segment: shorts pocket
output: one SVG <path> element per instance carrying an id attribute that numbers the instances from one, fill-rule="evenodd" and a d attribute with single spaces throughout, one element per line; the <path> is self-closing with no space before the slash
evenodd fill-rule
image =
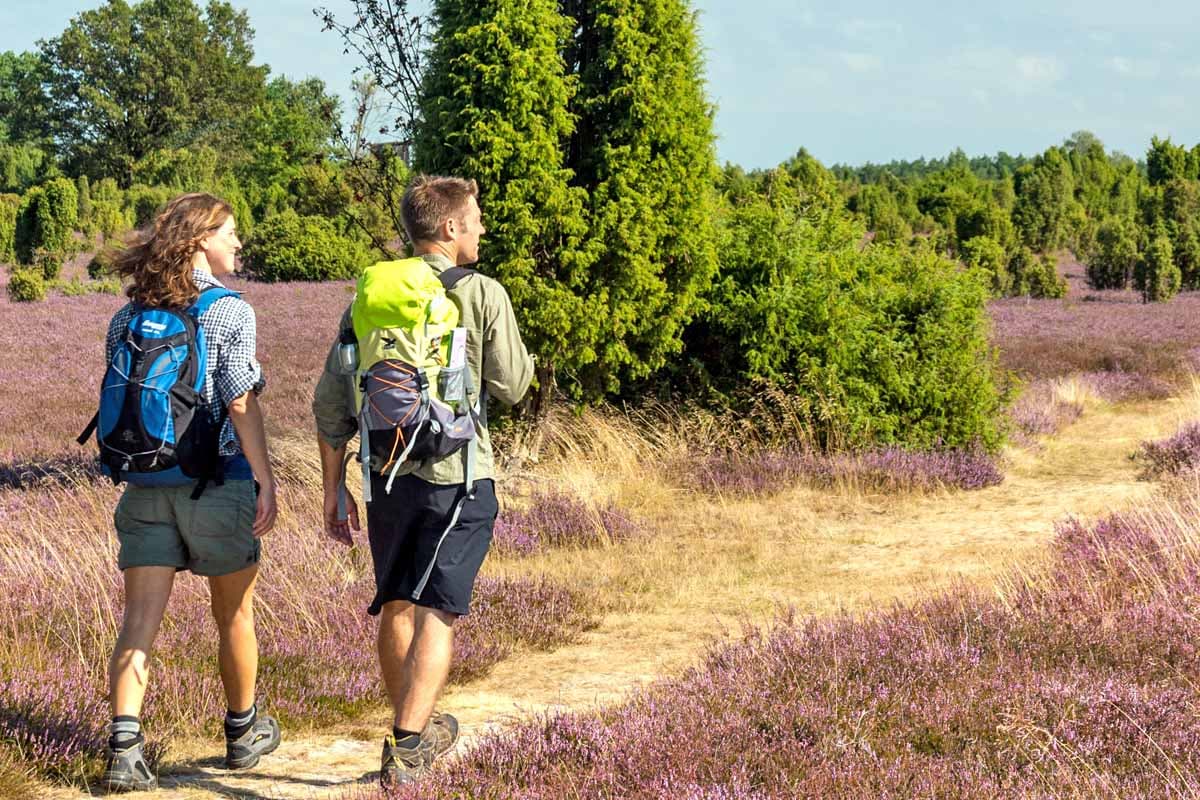
<path id="1" fill-rule="evenodd" d="M 195 537 L 218 539 L 236 538 L 251 533 L 256 506 L 253 481 L 225 481 L 223 486 L 208 486 L 198 499 L 193 501 L 189 498 L 185 501 L 193 504 L 189 534 Z"/>
<path id="2" fill-rule="evenodd" d="M 253 480 L 226 481 L 222 487 L 208 487 L 198 500 L 193 501 L 187 498 L 182 501 L 192 503 L 194 507 L 184 537 L 190 554 L 189 569 L 198 575 L 213 576 L 229 574 L 259 561 L 260 546 L 252 531 L 256 508 Z"/>

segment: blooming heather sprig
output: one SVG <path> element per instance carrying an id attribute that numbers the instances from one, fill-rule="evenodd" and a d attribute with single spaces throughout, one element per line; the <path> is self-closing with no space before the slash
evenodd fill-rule
<path id="1" fill-rule="evenodd" d="M 1179 474 L 1183 472 L 1200 468 L 1200 422 L 1194 422 L 1185 426 L 1174 435 L 1162 440 L 1142 443 L 1136 455 L 1145 464 L 1142 473 L 1143 478 L 1152 479 Z"/>
<path id="2" fill-rule="evenodd" d="M 642 529 L 639 522 L 610 502 L 594 507 L 574 494 L 558 491 L 540 491 L 527 498 L 522 507 L 505 510 L 497 520 L 493 536 L 493 546 L 498 554 L 526 555 L 550 548 L 593 547 L 625 541 L 635 537 Z"/>

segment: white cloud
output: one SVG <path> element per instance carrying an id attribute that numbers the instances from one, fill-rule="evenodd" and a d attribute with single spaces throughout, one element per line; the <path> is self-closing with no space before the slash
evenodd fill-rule
<path id="1" fill-rule="evenodd" d="M 1137 59 L 1120 56 L 1116 56 L 1109 59 L 1109 67 L 1119 75 L 1137 78 L 1154 78 L 1160 73 L 1160 65 L 1158 61 L 1147 59 Z"/>
<path id="2" fill-rule="evenodd" d="M 1028 55 L 1017 57 L 1016 62 L 1017 70 L 1024 79 L 1032 81 L 1053 81 L 1060 78 L 1062 71 L 1057 59 L 1051 56 L 1036 56 Z"/>
<path id="3" fill-rule="evenodd" d="M 880 64 L 880 59 L 873 54 L 857 52 L 842 52 L 838 54 L 843 63 L 852 71 L 860 73 L 868 72 L 877 68 Z"/>

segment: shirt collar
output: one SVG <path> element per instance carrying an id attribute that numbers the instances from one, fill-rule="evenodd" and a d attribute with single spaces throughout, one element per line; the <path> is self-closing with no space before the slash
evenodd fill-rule
<path id="1" fill-rule="evenodd" d="M 197 268 L 193 268 L 192 273 L 193 280 L 197 287 L 202 290 L 206 288 L 214 286 L 224 288 L 224 285 L 210 273 Z"/>
<path id="2" fill-rule="evenodd" d="M 440 273 L 455 266 L 445 255 L 436 252 L 423 254 L 420 257 L 436 271 L 434 272 Z"/>

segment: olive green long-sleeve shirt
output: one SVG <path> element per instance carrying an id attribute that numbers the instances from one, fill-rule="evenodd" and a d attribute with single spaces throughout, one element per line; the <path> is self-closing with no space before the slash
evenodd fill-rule
<path id="1" fill-rule="evenodd" d="M 448 294 L 460 308 L 460 326 L 467 329 L 467 358 L 474 390 L 469 399 L 473 403 L 477 400 L 480 387 L 486 387 L 487 396 L 509 407 L 521 399 L 532 381 L 533 363 L 519 334 L 511 302 L 505 289 L 495 280 L 479 273 L 474 273 L 462 279 Z M 341 373 L 338 364 L 338 338 L 336 334 L 314 394 L 313 409 L 319 436 L 335 448 L 346 445 L 358 431 L 354 401 L 355 377 Z M 441 485 L 459 484 L 465 480 L 463 456 L 456 453 L 442 459 L 402 465 L 398 474 L 411 473 L 424 480 Z M 478 435 L 475 478 L 495 478 L 494 456 L 485 416 Z M 421 257 L 439 274 L 455 265 L 441 254 L 426 254 Z M 340 321 L 337 333 L 353 328 L 348 307 Z"/>

